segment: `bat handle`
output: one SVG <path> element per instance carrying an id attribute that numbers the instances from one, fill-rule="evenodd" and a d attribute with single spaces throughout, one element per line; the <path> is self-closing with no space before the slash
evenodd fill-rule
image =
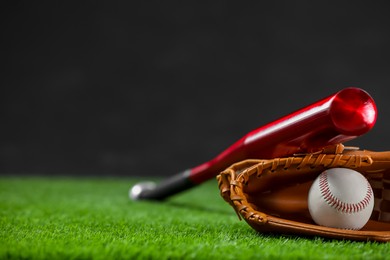
<path id="1" fill-rule="evenodd" d="M 179 173 L 165 180 L 157 185 L 153 182 L 142 182 L 135 185 L 129 190 L 129 197 L 133 200 L 163 200 L 170 196 L 183 191 L 191 188 L 197 185 L 190 181 L 189 177 L 192 170 L 186 170 Z"/>

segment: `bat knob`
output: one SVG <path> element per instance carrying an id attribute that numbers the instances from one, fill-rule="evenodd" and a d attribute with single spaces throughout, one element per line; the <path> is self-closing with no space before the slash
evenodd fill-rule
<path id="1" fill-rule="evenodd" d="M 142 182 L 133 186 L 129 191 L 129 198 L 132 200 L 137 200 L 141 199 L 140 197 L 143 192 L 152 190 L 156 187 L 156 183 L 152 182 Z"/>

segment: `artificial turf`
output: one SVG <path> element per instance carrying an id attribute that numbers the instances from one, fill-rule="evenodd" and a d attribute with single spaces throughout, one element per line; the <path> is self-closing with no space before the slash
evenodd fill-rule
<path id="1" fill-rule="evenodd" d="M 240 222 L 232 209 L 219 196 L 217 185 L 214 180 L 171 198 L 164 202 L 134 201 L 128 200 L 128 189 L 139 180 L 124 178 L 27 177 L 0 177 L 0 259 L 179 259 L 278 259 L 282 258 L 295 259 L 385 259 L 390 257 L 390 243 L 358 242 L 328 240 L 320 238 L 310 238 L 259 234 L 250 228 L 244 221 Z"/>

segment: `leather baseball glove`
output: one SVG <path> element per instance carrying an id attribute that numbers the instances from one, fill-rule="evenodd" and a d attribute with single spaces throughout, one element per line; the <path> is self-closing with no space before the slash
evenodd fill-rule
<path id="1" fill-rule="evenodd" d="M 221 195 L 236 211 L 240 219 L 243 218 L 251 227 L 260 232 L 316 236 L 339 239 L 346 239 L 364 241 L 376 241 L 385 242 L 390 241 L 390 151 L 384 152 L 365 151 L 355 147 L 346 147 L 341 144 L 333 146 L 329 146 L 316 153 L 296 155 L 290 157 L 265 160 L 252 159 L 239 162 L 234 164 L 219 174 L 217 178 Z M 369 180 L 374 192 L 374 210 L 368 223 L 361 230 L 349 230 L 320 226 L 314 223 L 308 209 L 308 192 L 312 183 L 320 173 L 327 169 L 337 167 L 349 168 L 361 173 Z"/>

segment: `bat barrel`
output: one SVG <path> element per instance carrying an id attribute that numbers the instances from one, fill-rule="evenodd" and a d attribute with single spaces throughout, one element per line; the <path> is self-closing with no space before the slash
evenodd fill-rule
<path id="1" fill-rule="evenodd" d="M 358 88 L 347 88 L 337 93 L 334 97 L 329 108 L 329 113 L 335 129 L 342 134 L 349 136 L 359 136 L 369 131 L 375 124 L 377 116 L 377 109 L 374 101 L 368 93 Z"/>
<path id="2" fill-rule="evenodd" d="M 377 113 L 375 102 L 369 94 L 362 89 L 350 87 L 342 90 L 330 96 L 252 131 L 239 140 L 212 160 L 196 167 L 192 169 L 190 177 L 193 182 L 199 184 L 209 179 L 214 177 L 222 170 L 234 163 L 246 159 L 255 158 L 268 159 L 288 156 L 293 154 L 318 151 L 325 146 L 345 142 L 353 139 L 369 131 L 375 124 Z"/>

